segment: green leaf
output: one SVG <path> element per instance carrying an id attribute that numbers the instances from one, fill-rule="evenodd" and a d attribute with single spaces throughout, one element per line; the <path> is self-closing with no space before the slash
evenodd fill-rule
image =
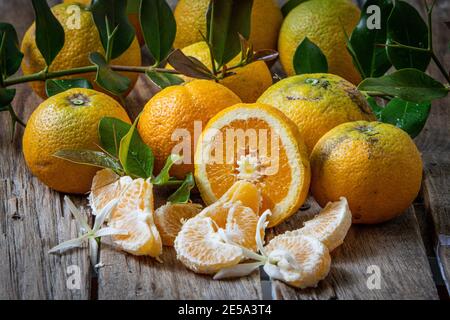
<path id="1" fill-rule="evenodd" d="M 36 29 L 35 34 L 36 44 L 46 63 L 49 67 L 64 45 L 65 39 L 65 33 L 63 28 L 51 11 L 46 0 L 31 0 L 34 8 L 36 20 Z"/>
<path id="2" fill-rule="evenodd" d="M 140 3 L 141 5 L 141 0 L 128 0 L 127 7 L 127 14 L 135 14 L 139 13 Z"/>
<path id="3" fill-rule="evenodd" d="M 9 105 L 10 105 L 14 98 L 16 93 L 16 89 L 12 89 L 2 88 L 0 86 L 0 111 L 4 111 L 8 110 Z"/>
<path id="4" fill-rule="evenodd" d="M 92 12 L 95 23 L 99 32 L 101 41 L 106 52 L 108 44 L 108 30 L 112 31 L 117 27 L 112 46 L 112 51 L 111 58 L 114 59 L 118 57 L 128 49 L 132 43 L 135 37 L 135 30 L 131 23 L 129 22 L 127 12 L 127 0 L 93 0 L 90 9 Z M 108 21 L 109 26 L 107 26 L 106 21 Z"/>
<path id="5" fill-rule="evenodd" d="M 3 42 L 1 49 L 0 56 L 0 70 L 1 74 L 7 77 L 15 74 L 20 67 L 21 62 L 23 58 L 23 54 L 19 48 L 19 42 L 16 30 L 14 28 L 11 24 L 0 22 L 0 43 Z"/>
<path id="6" fill-rule="evenodd" d="M 319 73 L 328 73 L 328 65 L 327 60 L 321 49 L 306 37 L 304 39 L 297 48 L 293 58 L 294 69 L 296 74 Z"/>
<path id="7" fill-rule="evenodd" d="M 99 52 L 94 52 L 89 54 L 89 60 L 97 66 L 97 72 L 95 82 L 104 89 L 109 92 L 117 96 L 121 95 L 127 91 L 131 83 L 130 79 L 112 70 L 107 63 L 105 58 Z"/>
<path id="8" fill-rule="evenodd" d="M 384 75 L 392 65 L 388 58 L 385 47 L 380 47 L 379 44 L 386 44 L 387 20 L 393 8 L 392 0 L 368 0 L 365 4 L 361 12 L 361 17 L 358 24 L 352 33 L 349 41 L 350 51 L 357 55 L 354 58 L 359 64 L 363 78 L 372 77 L 378 77 Z M 377 6 L 380 8 L 380 25 L 372 29 L 368 29 L 368 25 L 372 25 L 376 16 L 373 11 L 368 12 L 368 7 Z"/>
<path id="9" fill-rule="evenodd" d="M 153 84 L 154 84 L 160 88 L 163 89 L 170 86 L 182 84 L 184 81 L 183 79 L 173 74 L 168 73 L 164 73 L 152 71 L 150 71 L 146 73 L 146 74 Z"/>
<path id="10" fill-rule="evenodd" d="M 46 93 L 48 97 L 54 96 L 55 95 L 73 88 L 82 88 L 93 89 L 92 85 L 89 81 L 85 79 L 80 78 L 78 79 L 74 79 L 60 80 L 52 79 L 46 80 L 45 87 Z"/>
<path id="11" fill-rule="evenodd" d="M 143 142 L 136 129 L 138 118 L 131 127 L 127 134 L 121 139 L 119 150 L 119 159 L 127 175 L 133 177 L 148 178 L 152 176 L 154 160 L 154 157 L 151 149 Z"/>
<path id="12" fill-rule="evenodd" d="M 381 121 L 383 122 L 392 124 L 404 130 L 413 138 L 419 134 L 423 128 L 428 118 L 431 106 L 431 103 L 427 102 L 423 103 L 415 103 L 395 98 L 388 103 L 381 113 Z"/>
<path id="13" fill-rule="evenodd" d="M 119 162 L 113 158 L 106 154 L 100 151 L 86 150 L 58 150 L 54 155 L 54 156 L 74 163 L 92 166 L 103 168 L 108 168 L 113 170 L 116 172 L 121 172 L 122 168 Z"/>
<path id="14" fill-rule="evenodd" d="M 146 44 L 152 56 L 156 62 L 158 64 L 167 57 L 171 49 L 176 33 L 176 22 L 170 7 L 165 0 L 143 0 L 141 4 L 140 13 L 140 22 Z"/>
<path id="15" fill-rule="evenodd" d="M 380 107 L 376 101 L 375 98 L 369 96 L 367 99 L 369 105 L 373 112 L 376 116 L 379 121 L 381 121 L 381 114 L 383 110 L 383 107 Z"/>
<path id="16" fill-rule="evenodd" d="M 406 2 L 397 0 L 387 22 L 387 45 L 399 43 L 404 45 L 426 49 L 428 46 L 428 28 L 420 15 L 415 8 Z M 396 69 L 413 68 L 425 71 L 431 59 L 431 55 L 427 52 L 423 52 L 400 48 L 388 47 L 386 49 L 390 60 Z"/>
<path id="17" fill-rule="evenodd" d="M 283 17 L 286 17 L 290 11 L 296 7 L 300 4 L 309 0 L 289 0 L 282 6 L 281 11 L 283 15 Z"/>
<path id="18" fill-rule="evenodd" d="M 99 122 L 98 130 L 99 140 L 102 148 L 106 151 L 113 156 L 118 157 L 119 155 L 119 149 L 120 143 L 122 139 L 129 131 L 132 125 L 119 119 L 110 117 L 103 117 Z"/>
<path id="19" fill-rule="evenodd" d="M 424 103 L 447 96 L 448 91 L 441 83 L 424 73 L 415 69 L 403 69 L 379 78 L 369 78 L 360 83 L 358 87 L 359 90 L 369 92 L 376 92 L 400 98 L 407 101 L 418 103 Z"/>
<path id="20" fill-rule="evenodd" d="M 163 168 L 156 178 L 153 179 L 152 183 L 156 185 L 163 185 L 167 183 L 170 179 L 170 175 L 169 172 L 174 163 L 182 159 L 182 157 L 176 154 L 171 154 L 167 159 L 165 164 Z"/>
<path id="21" fill-rule="evenodd" d="M 177 71 L 186 76 L 195 78 L 200 79 L 206 79 L 208 80 L 215 79 L 215 77 L 209 69 L 202 62 L 195 58 L 186 56 L 180 49 L 176 49 L 169 55 L 168 59 L 168 63 Z"/>
<path id="22" fill-rule="evenodd" d="M 188 173 L 184 181 L 180 187 L 168 198 L 168 202 L 175 203 L 186 203 L 189 201 L 190 197 L 190 192 L 195 186 L 195 182 L 192 173 Z"/>
<path id="23" fill-rule="evenodd" d="M 220 67 L 232 60 L 240 52 L 241 48 L 239 34 L 248 40 L 250 33 L 251 12 L 252 10 L 253 0 L 211 0 L 210 6 L 207 15 L 207 38 L 213 49 L 214 58 L 218 65 Z"/>

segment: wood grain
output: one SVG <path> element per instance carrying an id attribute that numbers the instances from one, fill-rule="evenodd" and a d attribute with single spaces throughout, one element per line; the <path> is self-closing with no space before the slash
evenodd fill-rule
<path id="1" fill-rule="evenodd" d="M 436 153 L 434 154 L 428 154 L 424 155 L 425 171 L 425 175 L 423 185 L 423 195 L 426 209 L 431 216 L 434 226 L 433 230 L 434 234 L 434 246 L 436 255 L 443 279 L 448 290 L 450 293 L 450 196 L 450 153 Z"/>

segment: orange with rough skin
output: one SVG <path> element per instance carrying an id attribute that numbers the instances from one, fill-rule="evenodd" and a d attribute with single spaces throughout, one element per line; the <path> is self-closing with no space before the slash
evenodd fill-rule
<path id="1" fill-rule="evenodd" d="M 26 162 L 32 173 L 48 186 L 60 192 L 82 194 L 90 190 L 92 179 L 99 168 L 86 165 L 77 164 L 52 156 L 58 151 L 63 149 L 78 150 L 98 150 L 99 141 L 98 136 L 98 123 L 102 117 L 114 117 L 130 123 L 130 120 L 126 112 L 118 102 L 103 93 L 87 89 L 71 89 L 53 96 L 42 103 L 32 114 L 27 124 L 23 138 L 23 151 Z"/>
<path id="2" fill-rule="evenodd" d="M 139 17 L 138 13 L 132 12 L 129 11 L 128 16 L 130 22 L 133 26 L 134 27 L 136 32 L 136 36 L 141 46 L 145 43 L 142 32 L 140 24 Z M 68 4 L 79 3 L 87 6 L 91 4 L 92 0 L 64 0 L 63 3 Z M 140 0 L 128 0 L 129 5 L 134 2 L 138 1 Z"/>
<path id="3" fill-rule="evenodd" d="M 361 81 L 361 77 L 353 63 L 353 59 L 347 50 L 346 43 L 346 34 L 350 35 L 360 19 L 360 9 L 349 0 L 314 0 L 312 1 L 304 1 L 290 11 L 284 20 L 280 32 L 278 42 L 278 48 L 281 63 L 287 74 L 291 76 L 295 74 L 293 63 L 293 58 L 298 46 L 306 37 L 319 47 L 327 58 L 328 66 L 328 72 L 342 77 L 356 85 Z"/>
<path id="4" fill-rule="evenodd" d="M 276 49 L 278 33 L 283 19 L 281 11 L 275 0 L 254 0 L 251 15 L 251 30 L 249 40 L 254 46 L 254 50 L 265 49 Z M 201 33 L 206 34 L 206 16 L 210 0 L 180 0 L 175 9 L 174 14 L 177 25 L 177 29 L 176 38 L 174 44 L 174 48 L 183 48 L 192 44 L 203 40 Z"/>
<path id="5" fill-rule="evenodd" d="M 235 74 L 226 77 L 219 82 L 227 87 L 239 96 L 244 103 L 254 103 L 261 95 L 264 91 L 272 85 L 272 75 L 266 63 L 262 61 L 256 61 L 245 66 L 237 68 L 232 70 Z M 185 55 L 194 57 L 199 60 L 210 69 L 212 68 L 211 57 L 207 43 L 202 41 L 191 45 L 182 49 L 182 51 Z M 234 59 L 230 61 L 227 65 L 229 67 L 236 65 L 240 62 L 241 56 L 239 53 Z M 181 77 L 186 81 L 191 81 L 194 79 L 184 76 Z"/>
<path id="6" fill-rule="evenodd" d="M 184 147 L 184 151 L 188 152 L 192 155 L 181 152 L 185 158 L 182 164 L 175 164 L 169 172 L 182 180 L 188 172 L 193 172 L 193 157 L 195 141 L 194 129 L 195 121 L 199 127 L 199 132 L 213 116 L 220 111 L 241 101 L 237 95 L 223 85 L 208 80 L 195 80 L 184 85 L 167 87 L 151 98 L 145 106 L 138 124 L 138 130 L 144 142 L 151 147 L 155 156 L 155 172 L 159 172 L 163 167 L 166 160 L 172 153 L 180 153 L 180 148 L 173 149 L 177 146 Z"/>
<path id="7" fill-rule="evenodd" d="M 65 33 L 65 42 L 64 46 L 50 66 L 49 71 L 51 72 L 93 65 L 89 60 L 90 52 L 98 52 L 104 55 L 105 51 L 101 43 L 98 31 L 95 24 L 91 13 L 86 6 L 80 3 L 67 3 L 54 6 L 51 10 L 64 29 Z M 21 51 L 25 54 L 22 64 L 22 70 L 25 75 L 36 73 L 42 70 L 46 67 L 46 63 L 37 46 L 35 40 L 35 24 L 33 23 L 31 27 L 26 32 L 22 41 Z M 127 66 L 141 66 L 141 55 L 139 42 L 135 39 L 127 50 L 119 57 L 111 61 L 111 64 Z M 70 5 L 78 5 L 80 8 L 80 29 L 69 29 L 67 22 L 71 14 L 67 10 Z M 30 82 L 33 89 L 44 100 L 47 96 L 45 90 L 45 82 L 41 81 Z M 64 76 L 65 79 L 76 78 L 85 78 L 91 82 L 96 90 L 103 91 L 94 82 L 96 74 L 94 72 L 80 75 Z M 130 72 L 121 73 L 131 79 L 130 92 L 137 80 L 139 74 Z"/>
<path id="8" fill-rule="evenodd" d="M 286 78 L 278 82 L 265 91 L 258 100 L 258 102 L 269 104 L 279 109 L 291 119 L 297 126 L 308 148 L 308 152 L 311 152 L 318 140 L 327 132 L 338 125 L 347 122 L 362 120 L 376 120 L 374 115 L 365 98 L 353 84 L 338 76 L 330 74 L 304 74 Z"/>
<path id="9" fill-rule="evenodd" d="M 353 222 L 369 224 L 384 222 L 401 214 L 409 207 L 419 192 L 422 178 L 422 163 L 420 154 L 415 144 L 408 134 L 393 125 L 376 122 L 357 121 L 343 124 L 336 127 L 321 138 L 315 147 L 311 155 L 312 179 L 311 189 L 313 195 L 320 205 L 324 206 L 330 201 L 337 201 L 341 197 L 346 197 L 353 216 Z"/>

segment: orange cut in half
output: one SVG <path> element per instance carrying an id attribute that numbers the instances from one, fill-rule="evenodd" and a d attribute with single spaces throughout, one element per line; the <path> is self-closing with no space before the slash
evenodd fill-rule
<path id="1" fill-rule="evenodd" d="M 272 213 L 269 219 L 269 228 L 277 225 L 296 212 L 304 202 L 307 196 L 310 182 L 310 167 L 306 148 L 295 124 L 276 108 L 260 103 L 253 104 L 238 104 L 223 110 L 210 120 L 198 140 L 195 156 L 195 178 L 203 200 L 209 205 L 215 202 L 225 194 L 233 185 L 237 181 L 242 180 L 250 182 L 256 185 L 261 194 L 261 204 L 259 212 L 270 209 Z"/>

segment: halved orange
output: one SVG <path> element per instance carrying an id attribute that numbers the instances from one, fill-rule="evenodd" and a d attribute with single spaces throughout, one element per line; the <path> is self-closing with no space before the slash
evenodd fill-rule
<path id="1" fill-rule="evenodd" d="M 198 141 L 195 157 L 195 178 L 203 200 L 208 204 L 212 204 L 225 194 L 236 181 L 242 180 L 251 182 L 257 186 L 261 193 L 262 200 L 260 212 L 270 209 L 272 213 L 269 219 L 269 228 L 277 225 L 297 211 L 304 202 L 307 196 L 310 182 L 310 166 L 305 146 L 294 123 L 276 108 L 260 103 L 253 104 L 238 104 L 221 111 L 209 121 Z"/>

